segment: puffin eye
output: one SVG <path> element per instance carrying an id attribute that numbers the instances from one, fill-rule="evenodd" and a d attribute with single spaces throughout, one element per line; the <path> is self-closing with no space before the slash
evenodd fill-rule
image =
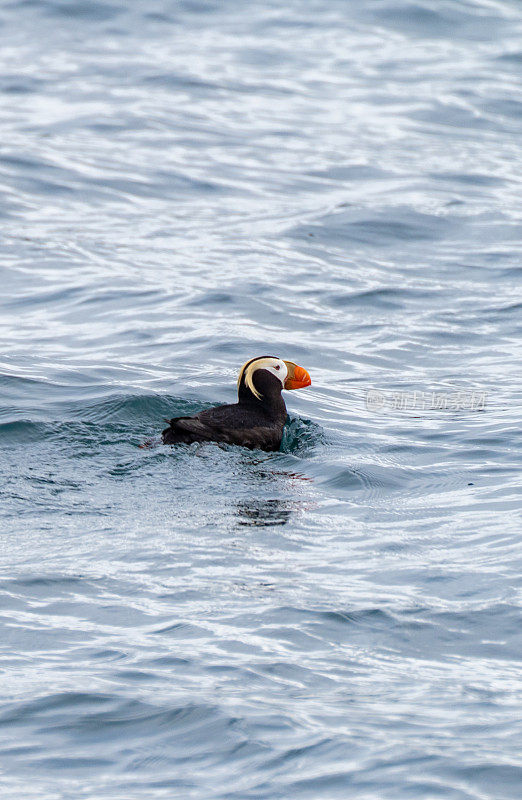
<path id="1" fill-rule="evenodd" d="M 280 370 L 280 365 L 275 365 L 275 369 L 278 370 Z"/>

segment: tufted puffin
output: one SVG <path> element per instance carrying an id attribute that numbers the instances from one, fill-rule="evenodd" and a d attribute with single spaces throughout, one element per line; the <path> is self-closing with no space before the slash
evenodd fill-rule
<path id="1" fill-rule="evenodd" d="M 215 407 L 201 412 L 193 416 L 184 416 L 171 419 L 168 427 L 162 433 L 163 444 L 203 442 L 221 442 L 238 445 L 252 449 L 274 451 L 279 449 L 287 414 L 285 403 L 281 395 L 282 389 L 298 389 L 311 385 L 311 380 L 307 371 L 294 363 L 271 356 L 253 358 L 244 364 L 240 371 L 238 381 L 238 403 Z"/>

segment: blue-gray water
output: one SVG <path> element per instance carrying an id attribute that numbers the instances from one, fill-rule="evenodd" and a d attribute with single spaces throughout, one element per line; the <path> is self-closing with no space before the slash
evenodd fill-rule
<path id="1" fill-rule="evenodd" d="M 522 561 L 520 528 L 522 236 L 522 11 L 518 0 L 343 0 L 235 1 L 12 0 L 0 6 L 1 366 L 0 411 L 1 619 L 0 788 L 8 800 L 282 799 L 431 800 L 518 800 L 522 793 Z M 311 372 L 313 387 L 286 395 L 291 419 L 280 454 L 216 447 L 138 448 L 162 429 L 164 417 L 234 400 L 237 371 L 245 359 L 267 353 L 295 360 Z"/>

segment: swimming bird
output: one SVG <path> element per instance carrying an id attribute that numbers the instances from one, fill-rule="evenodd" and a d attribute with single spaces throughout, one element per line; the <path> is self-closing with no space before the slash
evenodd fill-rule
<path id="1" fill-rule="evenodd" d="M 250 359 L 240 370 L 238 381 L 238 403 L 215 407 L 191 416 L 183 416 L 170 419 L 169 426 L 162 433 L 163 444 L 203 442 L 220 442 L 242 446 L 247 448 L 274 451 L 279 449 L 287 414 L 285 403 L 281 395 L 283 389 L 298 389 L 311 385 L 311 380 L 307 371 L 293 362 L 283 360 L 274 356 L 264 356 Z"/>

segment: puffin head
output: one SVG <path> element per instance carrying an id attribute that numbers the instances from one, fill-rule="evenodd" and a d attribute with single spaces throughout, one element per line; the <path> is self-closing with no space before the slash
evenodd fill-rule
<path id="1" fill-rule="evenodd" d="M 244 364 L 240 371 L 238 381 L 238 395 L 240 399 L 246 394 L 254 396 L 258 400 L 262 400 L 266 395 L 280 394 L 282 389 L 292 390 L 306 387 L 311 385 L 311 379 L 307 371 L 293 362 L 284 360 L 273 356 L 264 356 L 252 359 Z"/>

